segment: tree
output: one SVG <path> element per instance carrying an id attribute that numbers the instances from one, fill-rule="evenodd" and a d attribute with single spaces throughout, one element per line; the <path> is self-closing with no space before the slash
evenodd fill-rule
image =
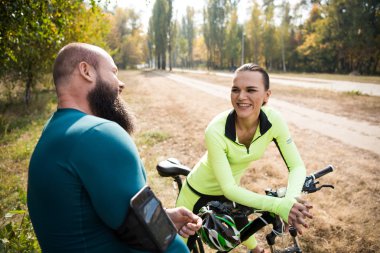
<path id="1" fill-rule="evenodd" d="M 152 16 L 149 20 L 148 32 L 147 37 L 147 43 L 149 59 L 149 67 L 155 67 L 155 63 L 154 56 L 156 55 L 155 50 L 155 46 L 154 42 L 155 34 L 153 26 L 153 21 Z"/>
<path id="2" fill-rule="evenodd" d="M 8 79 L 12 82 L 21 82 L 25 84 L 25 88 L 24 99 L 26 104 L 29 104 L 31 97 L 31 90 L 35 85 L 45 74 L 50 72 L 53 61 L 58 50 L 65 44 L 73 40 L 84 38 L 90 30 L 79 26 L 84 24 L 77 21 L 86 16 L 84 13 L 93 11 L 92 21 L 102 18 L 96 8 L 96 4 L 92 1 L 91 8 L 86 7 L 81 0 L 55 1 L 39 1 L 17 0 L 9 1 L 1 0 L 0 9 L 0 50 L 1 54 L 0 63 L 2 67 L 0 71 L 0 80 Z M 100 39 L 94 34 L 93 35 L 100 44 Z"/>
<path id="3" fill-rule="evenodd" d="M 336 51 L 339 52 L 336 69 L 347 73 L 355 70 L 363 73 L 372 74 L 376 73 L 379 64 L 380 52 L 379 43 L 380 45 L 380 22 L 379 13 L 380 5 L 379 1 L 373 0 L 333 0 L 324 6 L 327 26 L 334 32 L 324 31 L 324 35 L 329 34 L 334 44 Z"/>
<path id="4" fill-rule="evenodd" d="M 212 46 L 211 42 L 210 25 L 208 21 L 209 20 L 208 15 L 207 9 L 205 8 L 204 7 L 203 14 L 203 22 L 202 29 L 204 40 L 206 46 L 207 52 L 207 70 L 208 68 L 208 71 L 211 66 L 211 62 L 213 57 Z"/>
<path id="5" fill-rule="evenodd" d="M 210 62 L 212 65 L 212 67 L 217 67 L 219 61 L 219 68 L 223 67 L 224 46 L 225 42 L 226 35 L 227 13 L 229 6 L 229 1 L 225 0 L 208 0 L 207 5 L 204 11 L 204 23 L 203 30 L 207 47 L 209 52 L 210 58 Z"/>
<path id="6" fill-rule="evenodd" d="M 263 41 L 262 37 L 263 31 L 263 23 L 261 19 L 262 15 L 260 8 L 256 1 L 254 1 L 251 13 L 251 17 L 246 26 L 248 42 L 249 47 L 251 52 L 250 53 L 251 59 L 254 63 L 261 64 L 263 52 Z"/>
<path id="7" fill-rule="evenodd" d="M 107 40 L 108 44 L 111 49 L 111 53 L 117 66 L 121 69 L 129 68 L 134 68 L 136 65 L 141 63 L 144 59 L 144 51 L 145 41 L 142 35 L 141 27 L 141 23 L 138 14 L 132 9 L 126 8 L 124 9 L 120 8 L 116 8 L 113 16 L 111 32 L 110 32 Z"/>
<path id="8" fill-rule="evenodd" d="M 84 4 L 80 4 L 75 14 L 74 20 L 68 24 L 64 29 L 64 40 L 68 42 L 74 41 L 87 43 L 99 46 L 107 50 L 109 49 L 107 38 L 111 30 L 111 14 L 107 13 L 104 13 L 103 9 L 99 6 L 94 4 L 91 8 Z"/>
<path id="9" fill-rule="evenodd" d="M 177 53 L 178 59 L 180 62 L 180 66 L 183 67 L 188 68 L 189 66 L 189 60 L 188 53 L 189 49 L 187 37 L 186 32 L 186 17 L 184 16 L 183 15 L 181 23 L 177 22 L 178 28 L 179 30 L 177 36 Z"/>
<path id="10" fill-rule="evenodd" d="M 207 48 L 205 43 L 204 38 L 202 35 L 197 35 L 194 40 L 193 55 L 193 64 L 196 65 L 201 65 L 205 64 L 206 67 L 208 56 L 207 58 L 207 54 L 204 53 L 207 52 Z"/>
<path id="11" fill-rule="evenodd" d="M 275 10 L 274 0 L 264 0 L 264 5 L 263 3 L 265 17 L 265 21 L 263 29 L 263 39 L 264 49 L 263 53 L 265 58 L 265 65 L 267 69 L 271 70 L 273 66 L 273 59 L 276 54 L 277 45 L 275 36 L 276 30 L 274 23 L 274 8 Z"/>
<path id="12" fill-rule="evenodd" d="M 328 26 L 325 19 L 323 18 L 321 5 L 317 4 L 313 4 L 313 6 L 310 12 L 309 17 L 303 26 L 303 42 L 297 49 L 301 57 L 301 66 L 298 66 L 298 68 L 304 71 L 323 72 L 330 72 L 334 70 L 331 67 L 331 62 L 334 62 L 334 60 L 336 53 L 332 46 L 333 45 L 330 40 L 330 36 L 326 34 L 327 31 L 325 27 Z"/>
<path id="13" fill-rule="evenodd" d="M 178 53 L 178 48 L 179 32 L 180 26 L 177 20 L 173 20 L 172 22 L 171 31 L 171 35 L 170 37 L 172 50 L 171 57 L 171 61 L 173 65 L 173 67 L 176 67 L 177 65 Z"/>
<path id="14" fill-rule="evenodd" d="M 174 42 L 173 41 L 173 31 L 172 12 L 172 0 L 167 0 L 168 2 L 168 10 L 166 18 L 167 18 L 166 22 L 167 22 L 166 24 L 168 28 L 167 34 L 168 38 L 168 45 L 169 63 L 169 71 L 172 71 L 172 46 Z"/>
<path id="15" fill-rule="evenodd" d="M 286 52 L 288 52 L 287 48 L 289 39 L 289 34 L 291 22 L 291 16 L 289 15 L 290 11 L 290 3 L 284 0 L 282 3 L 282 16 L 280 28 L 280 42 L 281 52 L 282 66 L 283 71 L 286 72 Z"/>
<path id="16" fill-rule="evenodd" d="M 187 42 L 187 52 L 188 66 L 192 68 L 193 62 L 193 42 L 195 34 L 194 19 L 194 8 L 188 6 L 186 9 L 186 15 L 183 19 L 182 26 L 184 33 L 185 38 Z"/>
<path id="17" fill-rule="evenodd" d="M 228 64 L 230 68 L 231 69 L 235 68 L 238 63 L 239 54 L 241 49 L 241 39 L 240 41 L 242 31 L 237 22 L 238 17 L 237 14 L 237 10 L 236 6 L 232 9 L 230 18 L 227 26 L 226 43 L 226 57 L 228 60 Z"/>
<path id="18" fill-rule="evenodd" d="M 153 7 L 153 13 L 151 19 L 150 25 L 152 26 L 152 30 L 154 30 L 153 35 L 153 40 L 156 62 L 156 68 L 165 70 L 166 66 L 166 52 L 168 48 L 168 42 L 170 27 L 172 12 L 171 8 L 172 0 L 156 0 L 156 1 Z"/>
<path id="19" fill-rule="evenodd" d="M 178 28 L 176 40 L 177 40 L 177 44 L 176 53 L 181 63 L 181 66 L 184 67 L 191 68 L 193 64 L 193 47 L 195 34 L 194 19 L 194 9 L 191 7 L 186 7 L 186 14 L 182 18 L 180 23 L 176 22 L 176 27 Z"/>

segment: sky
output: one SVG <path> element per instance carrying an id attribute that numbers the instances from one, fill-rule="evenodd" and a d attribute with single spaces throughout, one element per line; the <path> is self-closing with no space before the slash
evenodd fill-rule
<path id="1" fill-rule="evenodd" d="M 143 26 L 144 31 L 147 31 L 149 19 L 152 13 L 152 9 L 155 1 L 153 0 L 111 0 L 109 6 L 112 9 L 115 5 L 123 8 L 127 7 L 136 10 L 140 15 Z M 200 24 L 202 21 L 202 11 L 205 4 L 206 0 L 173 0 L 173 17 L 179 20 L 185 15 L 187 6 L 192 6 L 196 12 L 195 19 L 196 24 Z M 238 22 L 243 23 L 249 19 L 250 13 L 250 8 L 252 4 L 252 0 L 240 0 L 238 4 Z M 289 1 L 292 5 L 300 1 L 299 0 L 291 0 Z M 262 1 L 258 0 L 258 4 Z"/>

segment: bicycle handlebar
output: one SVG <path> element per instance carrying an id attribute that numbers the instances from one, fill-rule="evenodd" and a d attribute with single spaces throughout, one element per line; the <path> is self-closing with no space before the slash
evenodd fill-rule
<path id="1" fill-rule="evenodd" d="M 268 212 L 262 212 L 262 216 L 252 221 L 250 225 L 245 227 L 241 232 L 241 239 L 246 240 L 251 235 L 255 233 L 263 227 L 270 223 L 273 225 L 273 229 L 276 230 L 282 226 L 279 223 L 279 217 Z M 330 164 L 329 166 L 306 177 L 304 185 L 302 191 L 308 193 L 312 193 L 317 191 L 324 187 L 329 187 L 334 188 L 334 185 L 323 185 L 317 188 L 316 186 L 319 182 L 314 180 L 321 177 L 333 171 L 334 171 L 334 167 Z M 281 197 L 285 196 L 286 188 L 282 188 L 275 190 L 267 189 L 266 192 L 267 195 L 275 197 Z M 267 235 L 267 241 L 269 245 L 274 245 L 274 241 L 276 236 L 277 235 L 273 232 Z M 240 210 L 245 210 L 242 208 L 248 208 L 244 213 L 248 214 L 255 209 L 246 207 L 241 205 L 237 205 Z"/>
<path id="2" fill-rule="evenodd" d="M 320 182 L 314 180 L 318 178 L 319 178 L 333 171 L 334 169 L 335 168 L 331 165 L 330 165 L 325 168 L 306 177 L 303 187 L 302 191 L 306 193 L 312 193 L 317 191 L 324 187 L 328 187 L 333 188 L 335 187 L 332 185 L 322 185 L 318 187 L 316 185 Z"/>
<path id="3" fill-rule="evenodd" d="M 333 171 L 334 169 L 335 168 L 331 165 L 328 165 L 327 167 L 317 172 L 312 174 L 311 176 L 314 176 L 315 179 L 317 179 Z"/>

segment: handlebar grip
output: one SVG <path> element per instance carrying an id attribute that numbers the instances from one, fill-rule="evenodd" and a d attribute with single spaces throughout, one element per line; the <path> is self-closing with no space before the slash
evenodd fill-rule
<path id="1" fill-rule="evenodd" d="M 334 169 L 334 167 L 332 165 L 328 165 L 327 167 L 313 174 L 313 175 L 315 178 L 316 179 L 317 179 L 333 171 Z"/>

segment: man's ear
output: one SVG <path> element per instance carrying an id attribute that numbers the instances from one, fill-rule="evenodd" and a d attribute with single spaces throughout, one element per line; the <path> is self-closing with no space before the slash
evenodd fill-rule
<path id="1" fill-rule="evenodd" d="M 92 66 L 86 62 L 82 61 L 81 63 L 80 61 L 78 68 L 79 68 L 79 72 L 82 77 L 90 82 L 95 82 L 96 78 L 96 72 L 93 66 Z"/>

